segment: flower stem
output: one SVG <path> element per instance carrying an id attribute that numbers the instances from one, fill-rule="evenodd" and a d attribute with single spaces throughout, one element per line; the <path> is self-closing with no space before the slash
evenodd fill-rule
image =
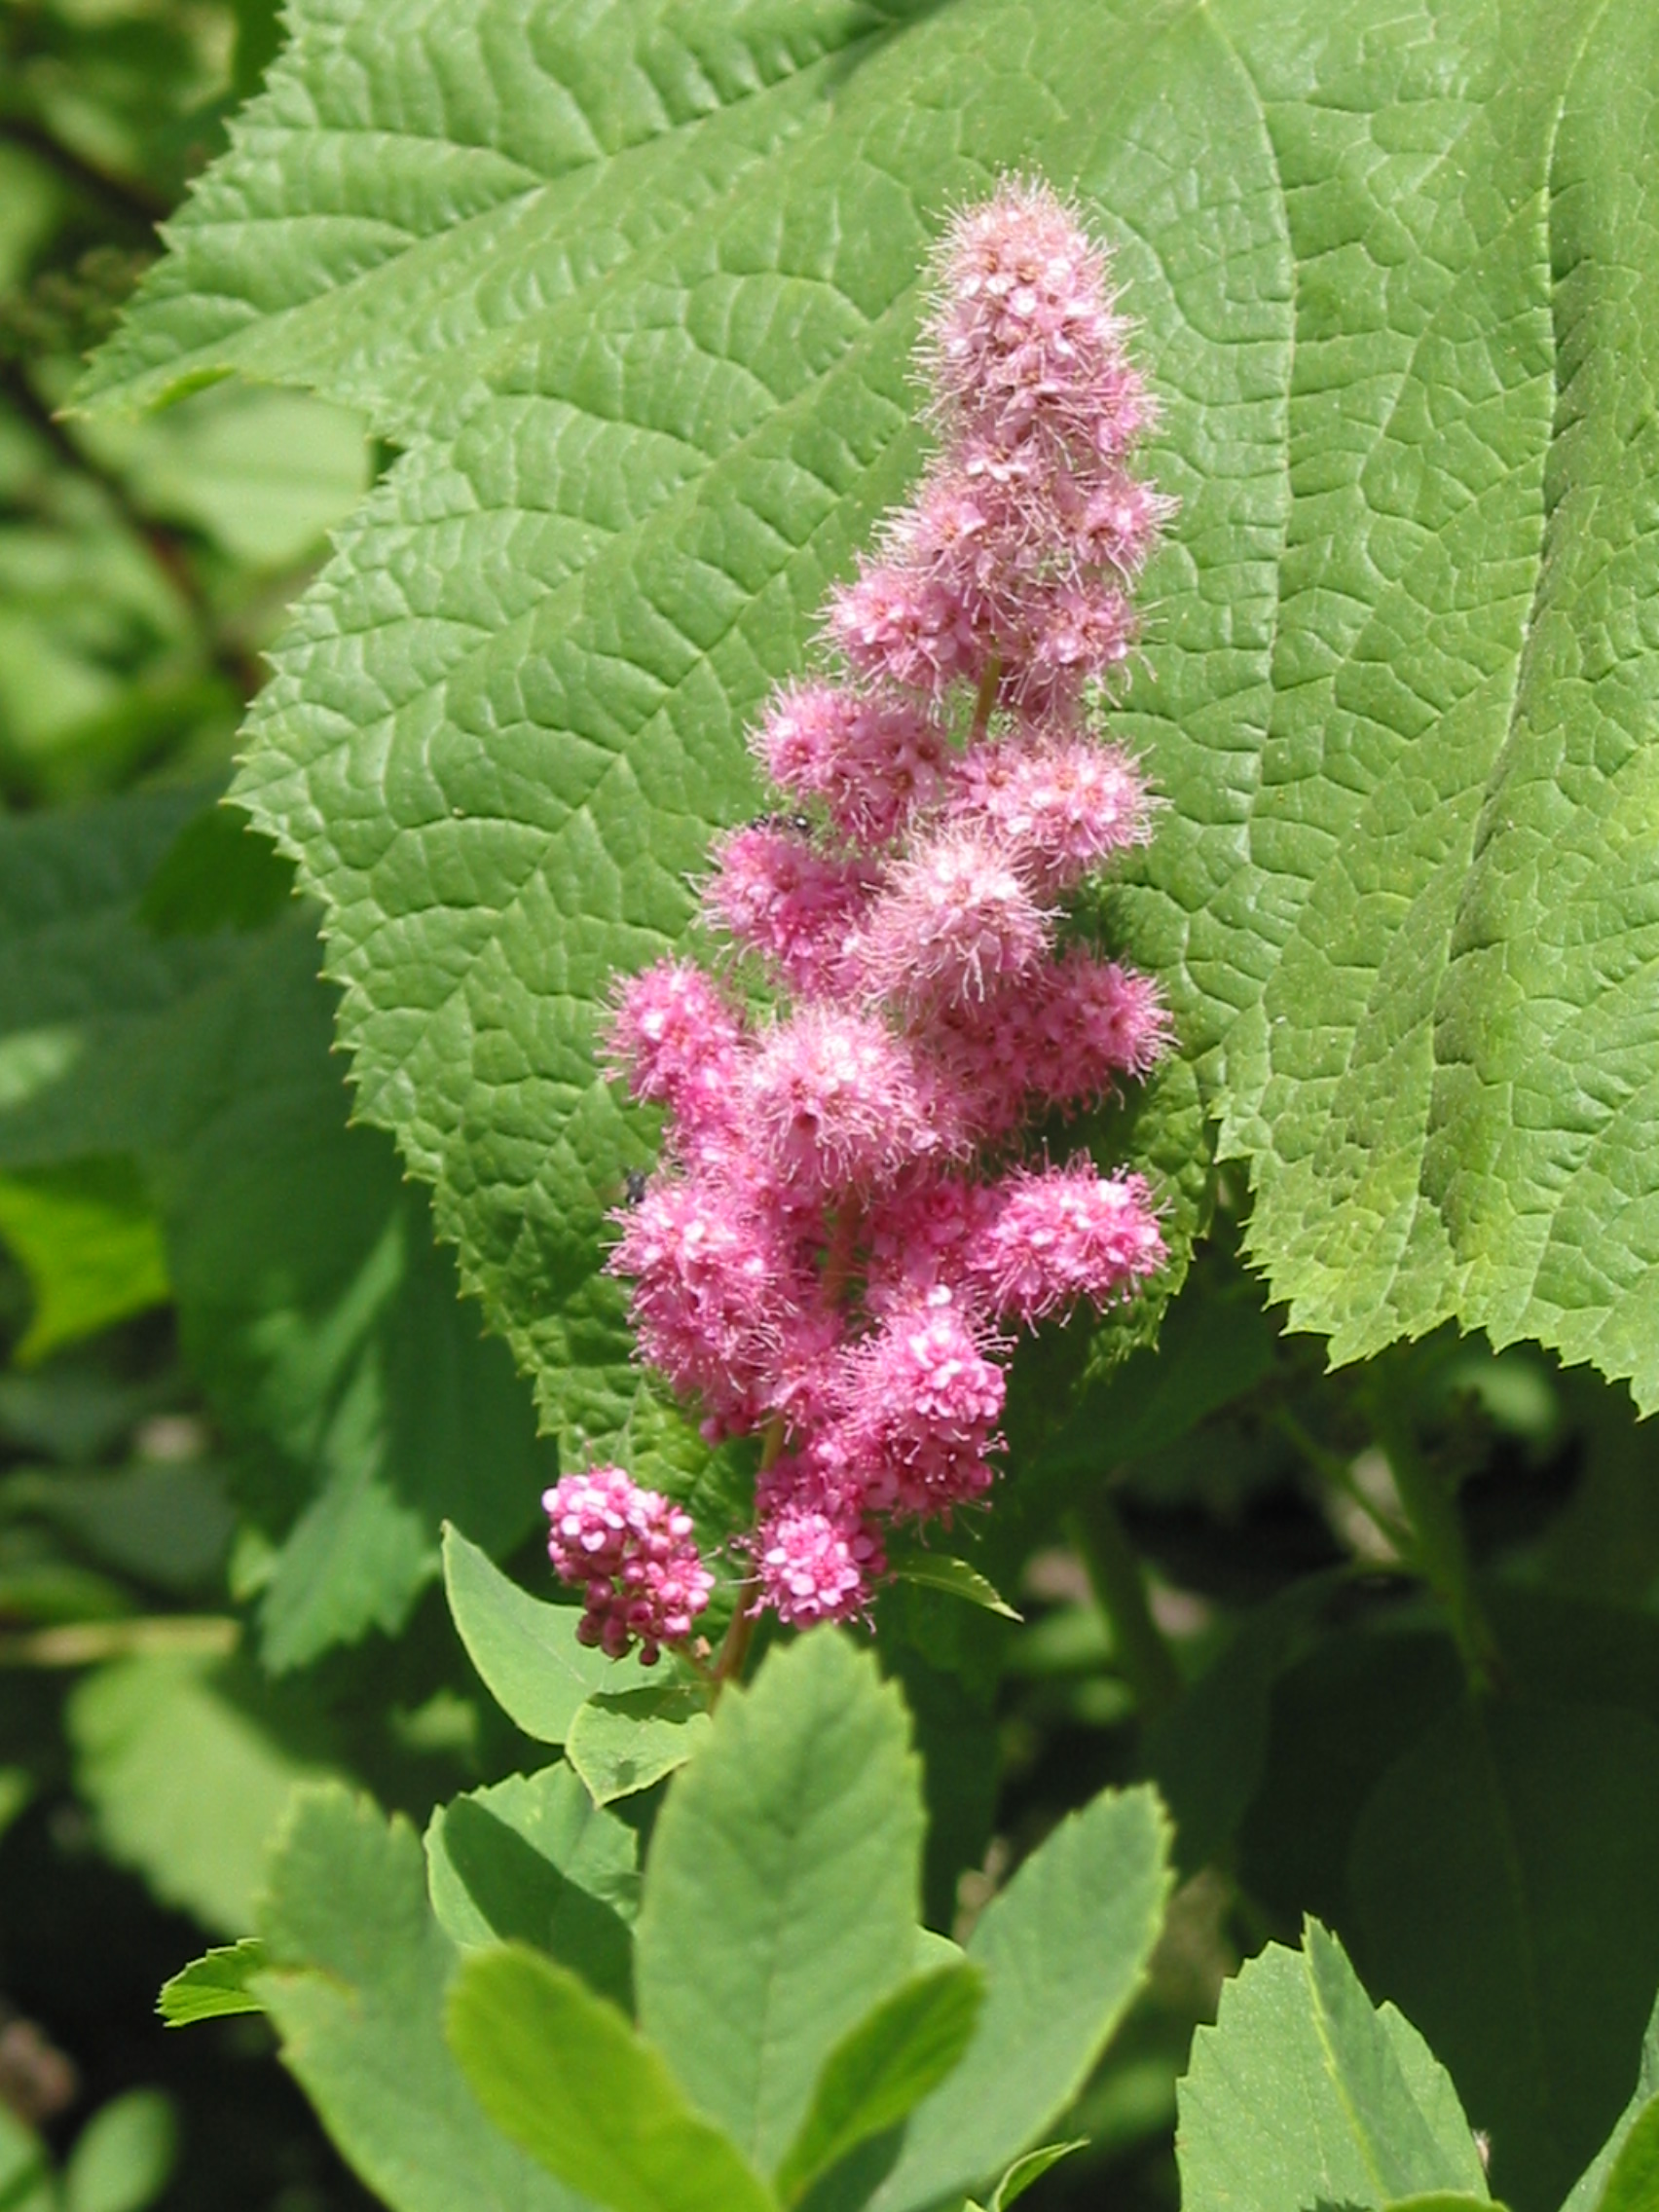
<path id="1" fill-rule="evenodd" d="M 1183 1681 L 1169 1645 L 1152 1616 L 1141 1563 L 1105 1488 L 1096 1488 L 1069 1517 L 1070 1532 L 1085 1565 L 1095 1599 L 1107 1620 L 1123 1673 L 1134 1690 L 1142 1718 L 1152 1719 L 1177 1702 L 1183 1693 Z"/>
<path id="2" fill-rule="evenodd" d="M 712 1712 L 726 1681 L 741 1678 L 755 1629 L 756 1615 L 740 1599 L 717 1654 L 709 1678 L 709 1707 Z M 774 1465 L 782 1453 L 786 1439 L 786 1427 L 783 1414 L 773 1414 L 763 1432 L 759 1471 L 762 1475 Z"/>
<path id="3" fill-rule="evenodd" d="M 970 735 L 970 743 L 977 743 L 985 736 L 1001 680 L 1002 668 L 1000 655 L 993 655 L 987 665 L 980 681 L 977 696 L 973 723 Z"/>
<path id="4" fill-rule="evenodd" d="M 1380 1384 L 1365 1392 L 1366 1409 L 1375 1438 L 1386 1456 L 1414 1540 L 1414 1564 L 1445 1607 L 1471 1691 L 1481 1696 L 1495 1687 L 1500 1665 L 1495 1639 L 1477 1597 L 1465 1534 L 1453 1482 L 1424 1456 L 1389 1402 L 1385 1385 Z"/>

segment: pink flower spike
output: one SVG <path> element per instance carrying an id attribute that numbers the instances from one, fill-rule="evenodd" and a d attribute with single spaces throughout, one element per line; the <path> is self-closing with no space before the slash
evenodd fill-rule
<path id="1" fill-rule="evenodd" d="M 620 1467 L 606 1465 L 561 1479 L 542 1498 L 550 1523 L 549 1553 L 560 1579 L 584 1591 L 584 1614 L 576 1632 L 580 1641 L 618 1658 L 639 1641 L 643 1665 L 655 1664 L 662 1644 L 682 1642 L 691 1635 L 694 1618 L 706 1608 L 715 1579 L 698 1555 L 690 1515 L 660 1493 L 637 1486 Z"/>
<path id="2" fill-rule="evenodd" d="M 958 681 L 976 682 L 993 647 L 977 634 L 972 608 L 957 593 L 903 562 L 865 566 L 854 582 L 832 592 L 826 626 L 828 636 L 860 674 L 896 684 L 901 688 L 937 696 Z"/>
<path id="3" fill-rule="evenodd" d="M 811 994 L 832 989 L 845 941 L 877 878 L 867 866 L 831 859 L 815 851 L 807 838 L 783 826 L 766 821 L 726 834 L 715 846 L 716 871 L 703 890 L 705 914 L 737 941 L 760 953 L 794 990 Z"/>
<path id="4" fill-rule="evenodd" d="M 680 1106 L 741 1049 L 744 1039 L 743 1023 L 708 976 L 690 962 L 666 959 L 625 980 L 607 1025 L 606 1053 L 612 1066 L 628 1071 L 629 1088 L 635 1097 Z"/>
<path id="5" fill-rule="evenodd" d="M 833 1200 L 848 1193 L 867 1193 L 889 1184 L 910 1161 L 938 1151 L 944 1139 L 940 1118 L 918 1071 L 914 1056 L 878 1019 L 851 1009 L 808 1004 L 761 1038 L 749 1069 L 743 1101 L 757 1154 L 781 1183 L 810 1197 Z"/>
<path id="6" fill-rule="evenodd" d="M 1102 416 L 1133 415 L 1134 392 L 1122 350 L 1126 327 L 1111 307 L 1104 251 L 1091 241 L 1072 213 L 1045 184 L 1009 180 L 992 198 L 958 213 L 934 258 L 937 303 L 924 338 L 929 364 L 941 398 L 968 418 L 1011 438 L 1056 424 L 1067 431 Z"/>
<path id="7" fill-rule="evenodd" d="M 607 1272 L 635 1278 L 630 1309 L 642 1354 L 683 1394 L 703 1396 L 719 1433 L 744 1433 L 794 1389 L 796 1376 L 829 1358 L 839 1334 L 839 1322 L 820 1306 L 817 1283 L 796 1226 L 772 1204 L 760 1185 L 739 1193 L 710 1175 L 654 1180 L 638 1205 L 617 1215 L 623 1233 L 606 1264 Z"/>
<path id="8" fill-rule="evenodd" d="M 1021 703 L 1034 715 L 1063 712 L 1074 707 L 1087 681 L 1101 678 L 1128 657 L 1137 632 L 1133 611 L 1124 594 L 1113 586 L 1070 586 L 1057 593 L 1046 611 L 1025 666 L 1018 674 L 1015 686 Z"/>
<path id="9" fill-rule="evenodd" d="M 805 684 L 785 692 L 772 707 L 757 734 L 755 747 L 776 784 L 797 798 L 822 800 L 838 830 L 867 850 L 887 843 L 902 828 L 913 808 L 934 798 L 940 785 L 947 750 L 941 731 L 918 706 L 872 697 L 844 686 Z"/>
<path id="10" fill-rule="evenodd" d="M 1024 1010 L 1027 1078 L 1032 1095 L 1047 1105 L 1092 1105 L 1111 1093 L 1118 1076 L 1145 1077 L 1163 1055 L 1173 1039 L 1169 1018 L 1155 981 L 1117 963 L 1107 962 L 1083 947 L 1072 947 L 1045 977 L 1042 989 L 1033 995 Z"/>
<path id="11" fill-rule="evenodd" d="M 847 1621 L 867 1613 L 871 1584 L 887 1570 L 878 1535 L 855 1514 L 827 1512 L 812 1506 L 788 1503 L 763 1520 L 752 1543 L 761 1591 L 755 1611 L 770 1606 L 785 1624 L 802 1629 L 823 1622 Z"/>
<path id="12" fill-rule="evenodd" d="M 997 1189 L 995 1213 L 972 1240 L 965 1272 L 996 1313 L 1029 1323 L 1088 1298 L 1099 1308 L 1139 1285 L 1164 1264 L 1168 1254 L 1154 1215 L 1149 1185 L 1138 1173 L 1101 1177 L 1086 1159 L 1061 1169 L 1014 1170 Z"/>
<path id="13" fill-rule="evenodd" d="M 918 1518 L 942 1515 L 980 1496 L 994 1479 L 987 1456 L 1002 1448 L 994 1429 L 1005 1402 L 1005 1378 L 947 1288 L 940 1286 L 889 1313 L 878 1330 L 845 1358 L 841 1418 L 824 1443 L 825 1454 L 867 1508 Z"/>
<path id="14" fill-rule="evenodd" d="M 986 826 L 1027 880 L 1043 894 L 1056 895 L 1070 889 L 1115 852 L 1147 841 L 1152 808 L 1138 772 L 1123 753 L 1081 734 L 1064 734 L 1022 744 L 1012 740 L 973 747 L 960 762 L 949 808 L 953 816 Z"/>
<path id="15" fill-rule="evenodd" d="M 913 1017 L 984 999 L 989 992 L 1030 973 L 1051 945 L 1051 916 L 1040 906 L 998 843 L 976 824 L 955 823 L 893 866 L 887 889 L 878 895 L 848 949 L 848 967 L 865 989 Z"/>

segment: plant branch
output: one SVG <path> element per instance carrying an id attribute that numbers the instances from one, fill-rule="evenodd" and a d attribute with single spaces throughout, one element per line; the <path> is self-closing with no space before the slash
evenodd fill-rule
<path id="1" fill-rule="evenodd" d="M 1185 1685 L 1169 1645 L 1152 1616 L 1141 1563 L 1107 1490 L 1098 1486 L 1069 1517 L 1070 1534 L 1084 1562 L 1095 1599 L 1110 1626 L 1117 1657 L 1136 1696 L 1143 1718 L 1151 1719 L 1180 1700 Z"/>
<path id="2" fill-rule="evenodd" d="M 0 138 L 39 158 L 72 187 L 99 201 L 126 221 L 148 232 L 171 212 L 171 200 L 152 189 L 145 181 L 111 171 L 69 147 L 33 118 L 0 115 Z"/>
<path id="3" fill-rule="evenodd" d="M 234 1617 L 184 1615 L 128 1618 L 63 1624 L 14 1635 L 0 1635 L 0 1666 L 68 1668 L 96 1664 L 121 1657 L 173 1654 L 227 1656 L 237 1648 L 242 1629 Z"/>
<path id="4" fill-rule="evenodd" d="M 1477 1597 L 1455 1484 L 1422 1454 L 1389 1399 L 1385 1379 L 1376 1379 L 1363 1397 L 1375 1438 L 1386 1456 L 1414 1538 L 1415 1565 L 1446 1609 L 1470 1688 L 1480 1695 L 1493 1690 L 1499 1669 L 1496 1641 Z"/>

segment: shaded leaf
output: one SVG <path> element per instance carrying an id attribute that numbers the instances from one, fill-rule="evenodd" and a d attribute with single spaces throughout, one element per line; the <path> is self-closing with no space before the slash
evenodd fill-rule
<path id="1" fill-rule="evenodd" d="M 990 1581 L 968 1562 L 948 1552 L 928 1550 L 918 1545 L 896 1543 L 887 1546 L 888 1567 L 898 1579 L 935 1589 L 1016 1623 L 1024 1617 L 1006 1602 Z"/>
<path id="2" fill-rule="evenodd" d="M 1045 2173 L 1064 2158 L 1087 2147 L 1086 2138 L 1047 2145 L 1025 2155 L 1012 2164 L 992 2194 L 987 2212 L 1006 2212 Z"/>
<path id="3" fill-rule="evenodd" d="M 1603 2188 L 1627 2136 L 1649 2104 L 1659 2099 L 1659 2001 L 1655 2002 L 1642 2042 L 1637 2082 L 1629 2101 L 1607 2140 L 1574 2187 L 1563 2207 L 1563 2212 L 1597 2212 Z"/>
<path id="4" fill-rule="evenodd" d="M 647 1688 L 598 1692 L 577 1709 L 569 1730 L 565 1754 L 598 1806 L 647 1789 L 687 1761 L 703 1745 L 713 1730 L 705 1692 L 694 1686 L 670 1683 Z"/>
<path id="5" fill-rule="evenodd" d="M 1646 1838 L 1659 1830 L 1659 1727 L 1634 1714 L 1607 1708 L 1499 1702 L 1487 1711 L 1460 1710 L 1443 1719 L 1388 1771 L 1366 1807 L 1353 1837 L 1351 1866 L 1355 1942 L 1376 1981 L 1394 1995 L 1454 2072 L 1472 2118 L 1493 2139 L 1492 2184 L 1521 2212 L 1553 2212 L 1615 2120 L 1659 1978 L 1659 1903 Z"/>
<path id="6" fill-rule="evenodd" d="M 530 1942 L 574 1970 L 599 1993 L 632 2008 L 632 1949 L 629 1928 L 638 1906 L 638 1838 L 633 1830 L 596 1807 L 571 1769 L 558 1762 L 530 1777 L 516 1777 L 460 1797 L 435 1810 L 424 1838 L 432 1906 L 442 1927 L 462 1949 L 512 1939 Z"/>

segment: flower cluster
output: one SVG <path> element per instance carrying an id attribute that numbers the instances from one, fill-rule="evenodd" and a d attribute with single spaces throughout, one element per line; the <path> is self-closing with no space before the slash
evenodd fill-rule
<path id="1" fill-rule="evenodd" d="M 550 1556 L 561 1578 L 584 1591 L 584 1613 L 575 1633 L 580 1641 L 617 1658 L 638 1641 L 645 1664 L 655 1664 L 661 1643 L 684 1641 L 708 1601 L 714 1579 L 696 1550 L 691 1517 L 663 1497 L 638 1487 L 618 1466 L 598 1466 L 584 1474 L 563 1477 L 542 1498 L 550 1523 Z"/>
<path id="2" fill-rule="evenodd" d="M 1085 689 L 1124 660 L 1135 634 L 1127 592 L 1157 535 L 1165 505 L 1124 466 L 1150 407 L 1112 305 L 1104 255 L 1047 188 L 1014 182 L 955 219 L 939 251 L 924 350 L 940 450 L 911 505 L 887 524 L 873 559 L 831 597 L 825 628 L 844 673 L 793 685 L 772 701 L 751 742 L 787 808 L 720 839 L 702 897 L 705 922 L 756 963 L 774 998 L 756 1018 L 726 983 L 686 961 L 666 960 L 624 984 L 608 1046 L 634 1095 L 666 1108 L 663 1164 L 626 1210 L 609 1268 L 629 1280 L 641 1354 L 700 1408 L 708 1436 L 761 1435 L 756 1527 L 743 1543 L 755 1602 L 795 1625 L 859 1615 L 885 1568 L 885 1529 L 947 1518 L 992 1485 L 1010 1327 L 1128 1292 L 1161 1267 L 1165 1253 L 1145 1179 L 1017 1158 L 1016 1133 L 1039 1113 L 1086 1107 L 1153 1064 L 1166 1042 L 1166 1018 L 1150 980 L 1059 935 L 1067 894 L 1150 830 L 1150 802 L 1133 761 L 1085 727 Z M 555 1567 L 588 1594 L 584 1632 L 610 1650 L 683 1639 L 709 1589 L 682 1514 L 603 1468 L 549 1493 Z"/>

